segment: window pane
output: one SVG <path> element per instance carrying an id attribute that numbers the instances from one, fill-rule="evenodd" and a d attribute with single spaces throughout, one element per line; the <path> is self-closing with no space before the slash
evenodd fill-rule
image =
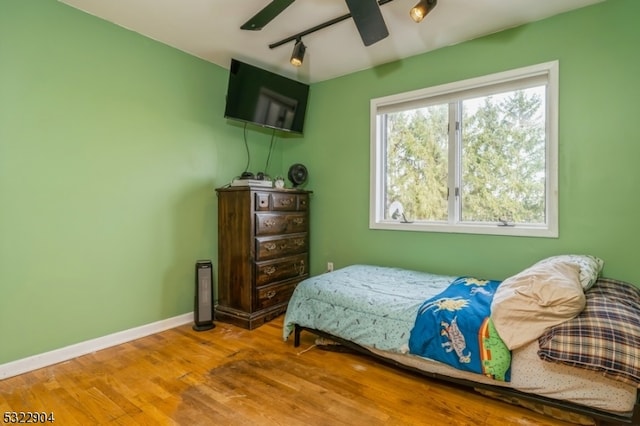
<path id="1" fill-rule="evenodd" d="M 448 104 L 437 105 L 382 115 L 385 125 L 386 146 L 385 153 L 385 209 L 384 218 L 403 220 L 402 213 L 411 221 L 447 221 L 448 126 Z"/>
<path id="2" fill-rule="evenodd" d="M 378 98 L 371 100 L 371 151 L 369 227 L 376 229 L 540 237 L 558 238 L 558 79 L 559 62 L 552 61 Z"/>
<path id="3" fill-rule="evenodd" d="M 461 193 L 460 216 L 463 222 L 492 222 L 505 221 L 518 224 L 545 224 L 545 218 L 545 86 L 531 88 L 471 99 L 462 101 L 461 170 Z"/>

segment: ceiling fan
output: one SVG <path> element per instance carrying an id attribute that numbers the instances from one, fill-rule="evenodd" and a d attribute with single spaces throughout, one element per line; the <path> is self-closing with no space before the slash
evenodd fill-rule
<path id="1" fill-rule="evenodd" d="M 335 18 L 341 20 L 350 17 L 353 19 L 359 33 L 365 46 L 373 44 L 387 37 L 389 34 L 379 6 L 392 1 L 393 0 L 345 0 L 350 13 L 341 18 Z M 274 19 L 296 0 L 272 0 L 271 2 L 240 27 L 244 30 L 260 30 Z"/>

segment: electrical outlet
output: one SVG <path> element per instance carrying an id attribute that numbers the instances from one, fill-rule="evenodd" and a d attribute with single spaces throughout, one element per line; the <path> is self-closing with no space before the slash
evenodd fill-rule
<path id="1" fill-rule="evenodd" d="M 327 272 L 333 272 L 334 268 L 334 263 L 332 262 L 328 262 L 327 265 Z"/>

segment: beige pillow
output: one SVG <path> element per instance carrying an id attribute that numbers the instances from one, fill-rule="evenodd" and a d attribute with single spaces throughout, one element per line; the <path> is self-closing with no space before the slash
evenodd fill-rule
<path id="1" fill-rule="evenodd" d="M 553 263 L 537 264 L 503 281 L 497 289 L 493 299 L 491 310 L 491 317 L 499 335 L 509 349 L 513 350 L 537 339 L 541 336 L 548 327 L 554 326 L 575 317 L 584 309 L 586 300 L 580 281 L 580 267 L 574 263 L 564 262 L 551 262 Z"/>

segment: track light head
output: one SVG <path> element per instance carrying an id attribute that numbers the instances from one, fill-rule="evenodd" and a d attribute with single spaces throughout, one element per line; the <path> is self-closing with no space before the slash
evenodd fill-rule
<path id="1" fill-rule="evenodd" d="M 437 4 L 437 0 L 420 0 L 410 11 L 410 17 L 417 23 L 421 22 L 426 16 Z"/>
<path id="2" fill-rule="evenodd" d="M 297 39 L 291 56 L 290 63 L 294 66 L 299 67 L 302 65 L 304 56 L 306 49 L 306 47 L 300 38 Z"/>

